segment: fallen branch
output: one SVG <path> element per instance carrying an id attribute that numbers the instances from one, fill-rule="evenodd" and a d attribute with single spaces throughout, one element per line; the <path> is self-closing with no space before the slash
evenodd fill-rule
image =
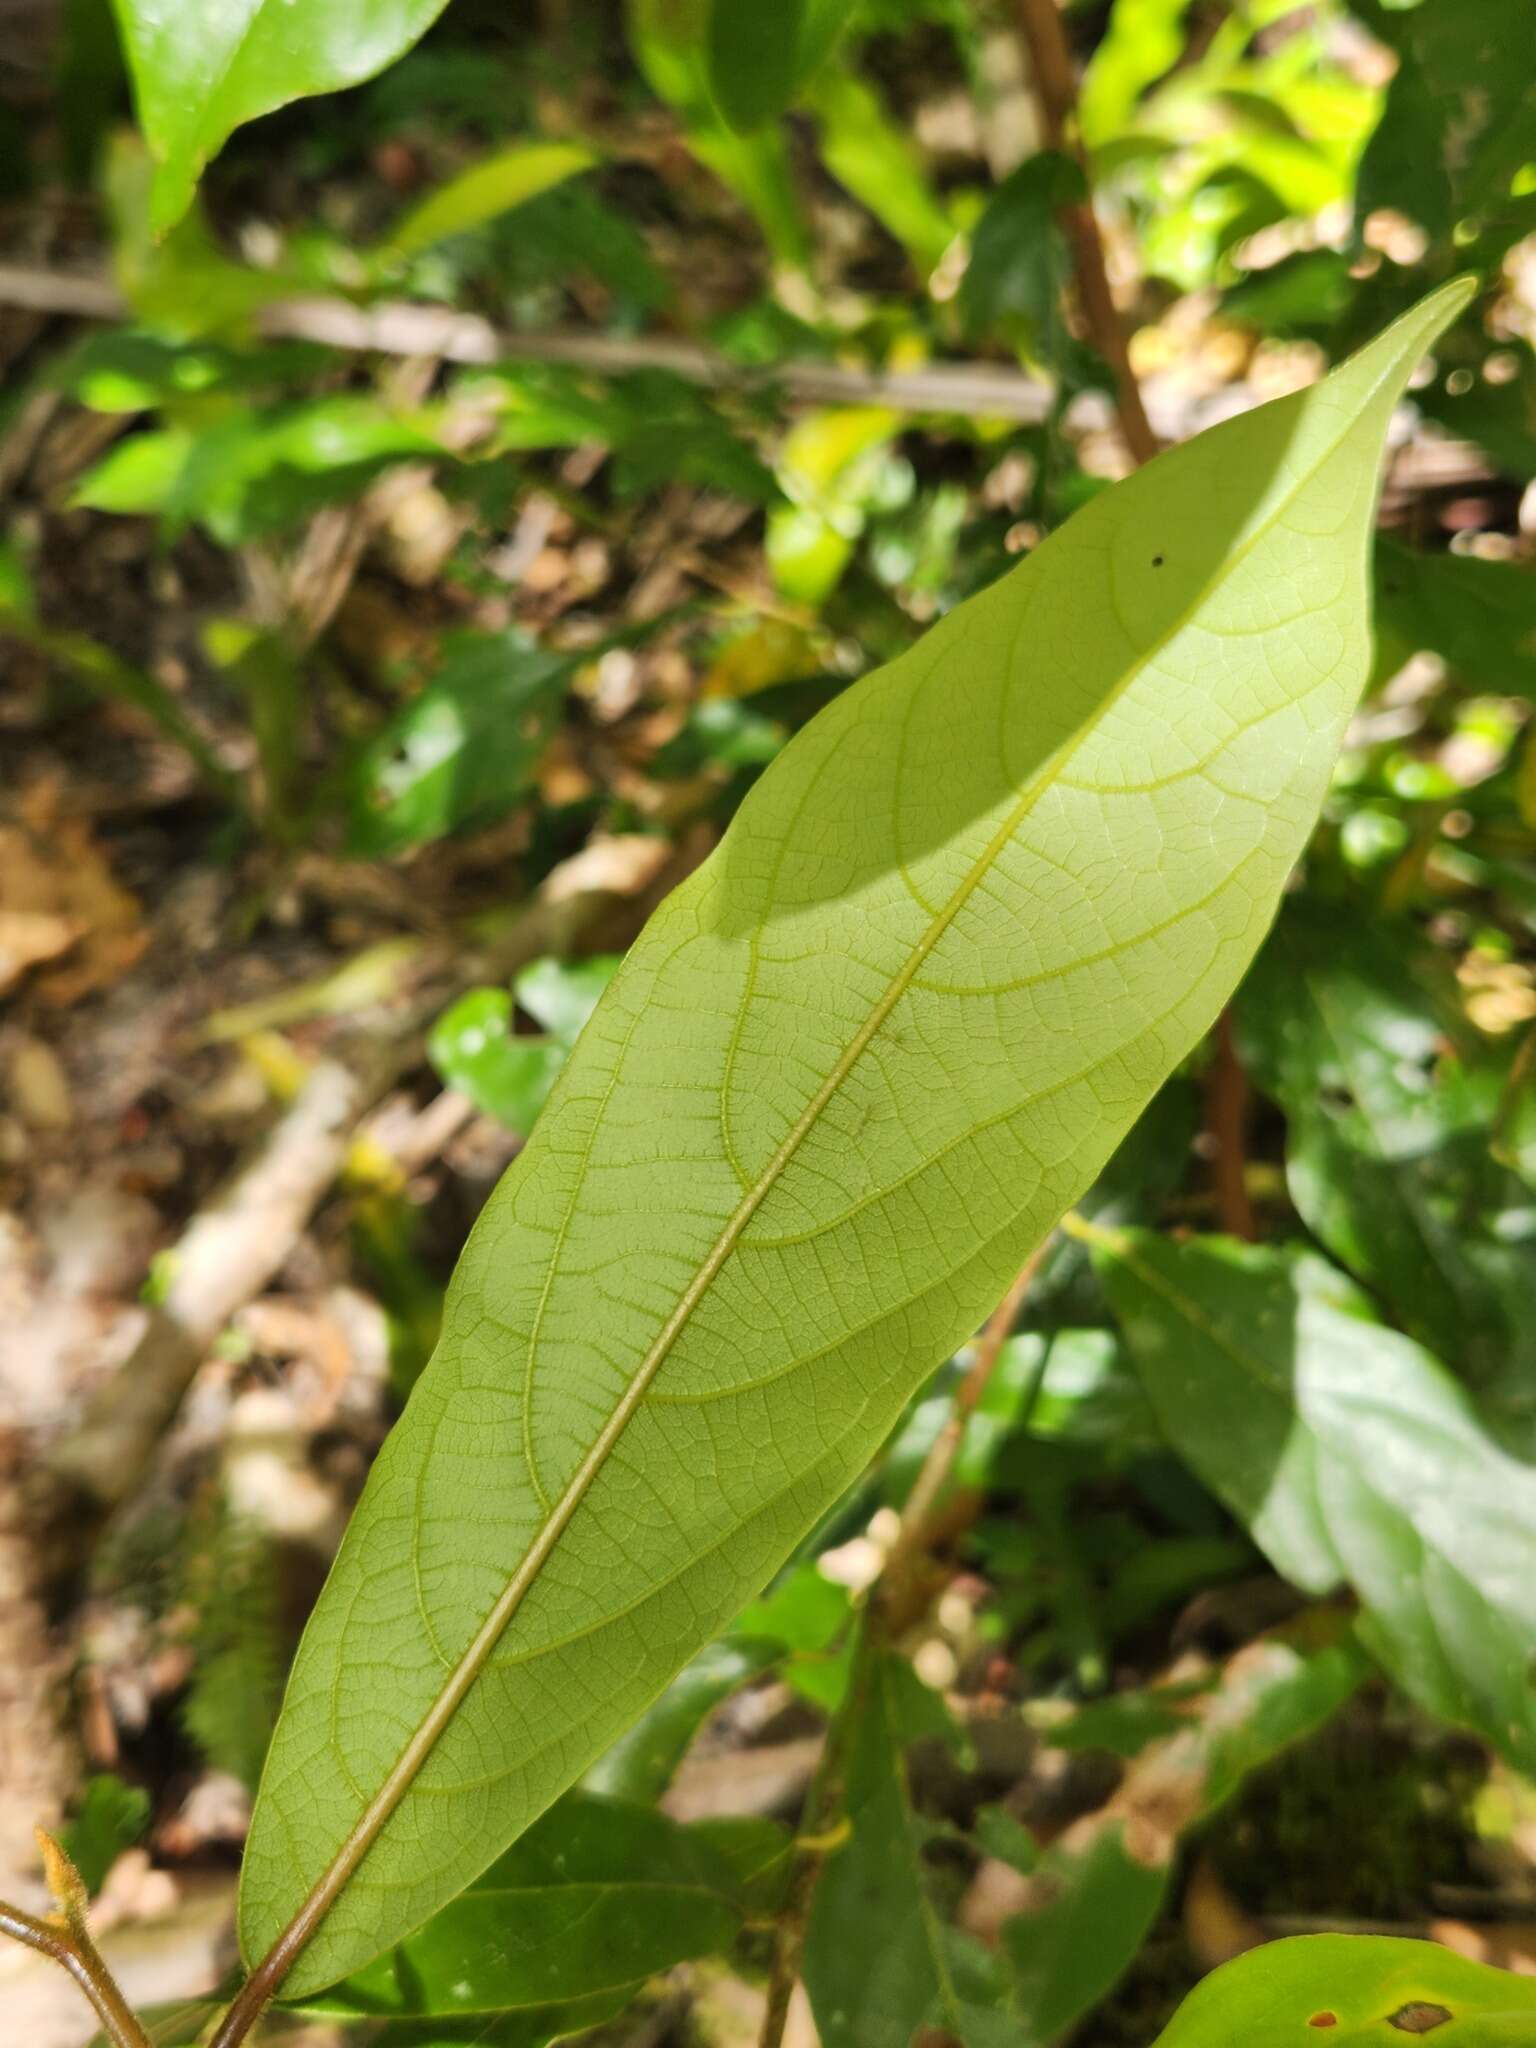
<path id="1" fill-rule="evenodd" d="M 256 312 L 255 325 L 266 338 L 305 340 L 345 350 L 411 358 L 434 357 L 460 365 L 486 365 L 509 361 L 549 362 L 609 375 L 660 369 L 713 389 L 777 386 L 798 404 L 881 404 L 903 412 L 989 417 L 1031 424 L 1047 417 L 1052 395 L 1044 384 L 1001 365 L 946 363 L 890 372 L 840 363 L 786 362 L 768 368 L 740 363 L 695 343 L 664 336 L 629 337 L 566 331 L 532 334 L 501 329 L 480 315 L 402 300 L 363 307 L 337 297 L 302 297 L 275 301 Z M 105 276 L 68 274 L 28 266 L 0 264 L 0 304 L 108 323 L 132 318 L 131 308 Z"/>

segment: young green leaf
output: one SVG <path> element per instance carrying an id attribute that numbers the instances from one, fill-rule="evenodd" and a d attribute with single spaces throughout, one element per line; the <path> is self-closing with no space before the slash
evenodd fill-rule
<path id="1" fill-rule="evenodd" d="M 1154 2048 L 1227 2048 L 1240 2040 L 1244 2048 L 1299 2048 L 1299 2044 L 1320 2039 L 1335 2048 L 1398 2048 L 1417 2037 L 1431 2035 L 1438 2048 L 1513 2048 L 1536 2037 L 1536 1983 L 1466 1959 L 1428 1942 L 1380 1936 L 1328 1934 L 1270 1942 L 1217 1970 L 1195 1989 L 1154 2044 Z"/>
<path id="2" fill-rule="evenodd" d="M 1470 289 L 1448 285 L 1322 384 L 1216 428 L 1100 495 L 1010 575 L 949 615 L 912 652 L 848 689 L 794 738 L 754 787 L 714 856 L 664 903 L 608 988 L 522 1154 L 488 1206 L 459 1263 L 438 1352 L 378 1462 L 296 1661 L 244 1862 L 241 1940 L 253 1963 L 292 1925 L 278 1958 L 307 1991 L 361 1966 L 461 1889 L 556 1797 L 765 1581 L 884 1439 L 916 1386 L 965 1337 L 1212 1019 L 1254 951 L 1314 819 L 1367 663 L 1366 556 L 1382 435 L 1409 370 Z"/>
<path id="3" fill-rule="evenodd" d="M 167 5 L 165 0 L 113 0 L 133 79 L 140 121 L 157 164 L 152 219 L 157 231 L 172 226 L 186 210 L 202 169 L 237 126 L 302 97 L 333 91 L 372 77 L 415 43 L 441 12 L 447 0 L 222 0 L 222 4 Z"/>
<path id="4" fill-rule="evenodd" d="M 1352 1283 L 1316 1256 L 1213 1238 L 1178 1245 L 1148 1232 L 1104 1232 L 1100 1249 L 1108 1288 L 1169 1442 L 1251 1531 L 1281 1573 L 1311 1593 L 1351 1584 L 1363 1602 L 1362 1637 L 1412 1695 L 1441 1717 L 1474 1725 L 1524 1769 L 1536 1760 L 1536 1700 L 1527 1678 L 1530 1644 L 1536 1637 L 1536 1591 L 1512 1564 L 1536 1543 L 1529 1470 L 1490 1441 L 1463 1389 L 1417 1344 L 1373 1320 L 1369 1304 Z"/>
<path id="5" fill-rule="evenodd" d="M 552 142 L 521 144 L 483 160 L 436 190 L 409 211 L 388 236 L 388 246 L 401 255 L 415 254 L 443 238 L 475 229 L 559 184 L 597 162 L 592 152 L 578 145 Z"/>
<path id="6" fill-rule="evenodd" d="M 436 1020 L 428 1041 L 428 1056 L 446 1085 L 467 1094 L 478 1109 L 526 1137 L 578 1036 L 618 963 L 614 957 L 604 956 L 569 964 L 548 957 L 533 963 L 518 976 L 513 992 L 491 987 L 469 990 Z M 514 993 L 518 1004 L 547 1028 L 544 1036 L 514 1035 L 511 1030 Z"/>

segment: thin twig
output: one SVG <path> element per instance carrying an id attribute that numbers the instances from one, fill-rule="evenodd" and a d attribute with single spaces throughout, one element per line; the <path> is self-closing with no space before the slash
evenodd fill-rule
<path id="1" fill-rule="evenodd" d="M 969 1421 L 980 1402 L 1035 1279 L 1054 1239 L 1051 1233 L 1034 1249 L 976 1340 L 966 1374 L 954 1396 L 950 1414 L 929 1449 L 904 1508 L 901 1528 L 882 1571 L 878 1595 L 883 1613 L 898 1627 L 906 1620 L 914 1579 L 935 1535 L 934 1510 L 953 1469 Z"/>
<path id="2" fill-rule="evenodd" d="M 434 357 L 456 364 L 481 366 L 513 361 L 549 362 L 609 375 L 661 369 L 710 388 L 778 387 L 798 404 L 883 404 L 901 412 L 963 415 L 1037 424 L 1048 415 L 1052 397 L 1047 385 L 1004 366 L 950 362 L 891 372 L 849 364 L 803 361 L 761 366 L 742 363 L 691 342 L 667 336 L 619 336 L 568 331 L 534 334 L 506 330 L 475 314 L 406 301 L 389 301 L 363 307 L 339 298 L 307 297 L 275 301 L 257 312 L 254 325 L 268 338 L 307 340 L 343 350 L 409 357 Z M 65 274 L 30 266 L 0 264 L 0 304 L 92 320 L 114 321 L 132 318 L 131 309 L 106 276 Z"/>
<path id="3" fill-rule="evenodd" d="M 1078 130 L 1076 82 L 1057 0 L 1017 0 L 1020 28 L 1028 51 L 1033 89 L 1049 147 L 1074 159 L 1085 178 L 1085 197 L 1065 204 L 1059 214 L 1072 248 L 1074 271 L 1083 317 L 1094 346 L 1109 365 L 1115 381 L 1118 413 L 1124 438 L 1137 464 L 1152 459 L 1159 445 L 1146 414 L 1136 377 L 1131 367 L 1124 330 L 1111 293 L 1101 234 L 1090 196 L 1086 196 L 1087 161 Z"/>
<path id="4" fill-rule="evenodd" d="M 1250 1087 L 1235 1047 L 1231 1011 L 1223 1010 L 1215 1028 L 1215 1056 L 1207 1076 L 1205 1095 L 1206 1134 L 1211 1146 L 1211 1175 L 1222 1229 L 1230 1235 L 1253 1242 L 1258 1234 L 1253 1206 L 1247 1187 L 1247 1128 Z"/>
<path id="5" fill-rule="evenodd" d="M 70 1930 L 0 1901 L 0 1931 L 57 1964 L 75 1981 L 94 2009 L 104 2031 L 117 2048 L 153 2048 L 148 2036 L 136 2018 L 82 1925 Z"/>

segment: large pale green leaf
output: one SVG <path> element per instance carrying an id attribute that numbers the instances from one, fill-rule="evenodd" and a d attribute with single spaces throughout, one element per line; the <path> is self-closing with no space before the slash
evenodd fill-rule
<path id="1" fill-rule="evenodd" d="M 1536 2038 L 1536 1983 L 1463 1958 L 1429 1942 L 1378 1936 L 1330 1934 L 1294 1938 L 1265 1945 L 1220 1968 L 1196 1988 L 1158 2038 L 1153 2048 L 1228 2048 L 1239 2040 L 1245 2048 L 1290 2048 L 1320 2037 L 1336 2047 L 1391 2048 L 1429 2034 L 1439 2048 L 1515 2048 Z"/>
<path id="2" fill-rule="evenodd" d="M 170 227 L 186 210 L 203 166 L 239 125 L 300 98 L 345 87 L 375 75 L 416 42 L 441 12 L 447 0 L 191 0 L 113 0 L 133 78 L 140 121 L 157 165 L 152 217 L 157 228 Z"/>
<path id="3" fill-rule="evenodd" d="M 1157 1086 L 1209 1024 L 1257 946 L 1316 813 L 1367 662 L 1366 555 L 1381 440 L 1403 379 L 1468 289 L 1450 285 L 1324 383 L 1222 426 L 1099 496 L 1013 573 L 948 616 L 913 651 L 844 692 L 791 742 L 754 787 L 714 856 L 665 902 L 618 972 L 459 1263 L 438 1352 L 379 1459 L 296 1661 L 244 1862 L 241 1938 L 255 1959 L 310 1899 L 295 1986 L 309 1990 L 359 1967 L 457 1892 L 556 1797 L 766 1580 L 882 1441 L 920 1381 L 976 1326 L 1029 1250 L 1089 1182 Z"/>
<path id="4" fill-rule="evenodd" d="M 1472 1724 L 1525 1769 L 1536 1761 L 1536 1701 L 1527 1667 L 1536 1631 L 1536 1589 L 1525 1566 L 1536 1544 L 1536 1492 L 1530 1468 L 1501 1451 L 1483 1429 L 1464 1390 L 1418 1344 L 1376 1322 L 1358 1288 L 1316 1256 L 1215 1238 L 1178 1244 L 1144 1231 L 1099 1232 L 1109 1291 L 1168 1440 L 1251 1531 L 1281 1573 L 1312 1593 L 1351 1585 L 1362 1602 L 1361 1636 L 1412 1695 L 1442 1718 Z"/>

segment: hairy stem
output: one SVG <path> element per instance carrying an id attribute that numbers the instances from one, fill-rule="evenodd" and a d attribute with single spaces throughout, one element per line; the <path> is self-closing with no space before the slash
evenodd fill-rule
<path id="1" fill-rule="evenodd" d="M 151 2048 L 150 2039 L 131 2010 L 81 1921 L 67 1927 L 38 1917 L 0 1901 L 0 1931 L 46 1957 L 68 1973 L 88 1999 L 114 2048 Z"/>

